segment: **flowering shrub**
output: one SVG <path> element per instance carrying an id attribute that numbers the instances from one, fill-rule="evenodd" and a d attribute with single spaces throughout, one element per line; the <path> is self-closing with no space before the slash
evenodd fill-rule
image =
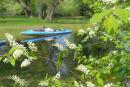
<path id="1" fill-rule="evenodd" d="M 37 58 L 35 54 L 36 54 L 37 49 L 34 43 L 29 42 L 28 44 L 30 51 L 31 49 L 30 53 L 26 47 L 24 47 L 24 45 L 17 43 L 14 37 L 11 35 L 7 33 L 5 35 L 8 41 L 11 48 L 8 52 L 1 57 L 1 61 L 2 59 L 4 63 L 9 63 L 14 66 L 15 66 L 16 61 L 20 61 L 23 60 L 21 64 L 21 67 L 25 67 L 31 64 L 31 61 L 36 59 Z"/>
<path id="2" fill-rule="evenodd" d="M 130 48 L 130 35 L 128 27 L 130 24 L 130 13 L 129 8 L 123 9 L 118 7 L 117 8 L 115 4 L 119 4 L 120 0 L 100 0 L 96 2 L 102 2 L 103 6 L 106 5 L 104 9 L 99 13 L 94 14 L 92 18 L 90 19 L 90 23 L 88 27 L 83 27 L 80 31 L 79 29 L 78 35 L 80 39 L 80 42 L 76 44 L 73 43 L 67 39 L 64 40 L 66 44 L 66 47 L 63 47 L 62 44 L 56 43 L 51 45 L 55 47 L 59 50 L 58 58 L 57 63 L 58 67 L 59 66 L 63 63 L 63 58 L 67 58 L 68 55 L 71 54 L 77 65 L 76 66 L 73 74 L 79 75 L 77 76 L 80 78 L 76 78 L 71 81 L 72 82 L 71 86 L 74 87 L 130 87 Z M 31 42 L 27 43 L 29 49 L 23 45 L 16 42 L 15 38 L 11 35 L 7 33 L 5 35 L 8 41 L 11 48 L 7 53 L 1 57 L 0 56 L 0 60 L 4 62 L 5 63 L 9 63 L 15 66 L 16 61 L 20 61 L 21 63 L 21 68 L 28 67 L 26 66 L 30 65 L 33 60 L 37 59 L 37 50 L 38 50 L 35 44 Z M 49 77 L 48 75 L 43 79 L 39 81 L 38 80 L 37 86 L 46 87 L 66 87 L 69 85 L 60 79 L 63 77 L 59 71 L 54 77 Z M 24 79 L 22 79 L 16 75 L 14 75 L 9 77 L 9 79 L 13 80 L 14 82 L 20 86 L 29 86 L 28 82 Z M 127 2 L 126 5 L 129 1 L 125 1 Z M 112 9 L 107 9 L 110 8 Z"/>
<path id="3" fill-rule="evenodd" d="M 74 58 L 80 65 L 76 68 L 79 68 L 76 70 L 83 72 L 83 76 L 81 75 L 82 80 L 83 80 L 82 84 L 85 86 L 86 86 L 85 82 L 87 81 L 92 83 L 94 84 L 93 86 L 89 86 L 87 87 L 92 87 L 96 86 L 101 87 L 129 87 L 130 85 L 129 77 L 130 69 L 129 71 L 130 57 L 130 52 L 128 48 L 130 47 L 130 42 L 128 26 L 130 22 L 129 21 L 130 12 L 128 10 L 122 9 L 110 9 L 103 11 L 100 13 L 95 14 L 90 20 L 90 23 L 88 28 L 84 27 L 84 31 L 83 29 L 79 30 L 79 31 L 78 35 L 83 38 L 81 41 L 80 45 L 77 46 L 77 48 L 74 53 Z M 87 76 L 86 74 L 87 72 Z"/>

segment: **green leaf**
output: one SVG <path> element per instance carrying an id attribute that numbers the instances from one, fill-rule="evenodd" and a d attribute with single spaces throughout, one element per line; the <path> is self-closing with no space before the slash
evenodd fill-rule
<path id="1" fill-rule="evenodd" d="M 100 13 L 98 13 L 94 15 L 90 21 L 91 24 L 95 24 L 96 23 L 101 22 L 104 16 L 105 15 L 101 15 Z"/>
<path id="2" fill-rule="evenodd" d="M 9 59 L 12 66 L 15 66 L 15 59 L 13 58 L 11 58 Z"/>
<path id="3" fill-rule="evenodd" d="M 120 20 L 126 23 L 128 23 L 128 19 L 130 16 L 130 11 L 129 10 L 121 9 L 117 9 L 114 11 L 114 15 L 115 13 L 117 17 L 118 16 Z"/>
<path id="4" fill-rule="evenodd" d="M 104 83 L 103 84 L 103 79 L 100 78 L 100 73 L 97 73 L 96 78 L 97 82 L 99 85 L 99 86 L 103 87 Z"/>
<path id="5" fill-rule="evenodd" d="M 0 62 L 2 59 L 2 57 L 0 57 Z"/>
<path id="6" fill-rule="evenodd" d="M 106 11 L 102 11 L 102 13 L 97 13 L 91 18 L 90 23 L 91 24 L 99 23 L 102 22 L 104 17 L 109 15 L 111 12 L 111 10 L 104 10 Z"/>
<path id="7" fill-rule="evenodd" d="M 100 36 L 100 39 L 104 41 L 108 41 L 108 37 L 102 36 Z"/>
<path id="8" fill-rule="evenodd" d="M 116 32 L 119 32 L 120 23 L 119 22 L 113 15 L 111 15 L 105 19 L 103 23 L 105 30 L 110 34 L 112 34 Z"/>

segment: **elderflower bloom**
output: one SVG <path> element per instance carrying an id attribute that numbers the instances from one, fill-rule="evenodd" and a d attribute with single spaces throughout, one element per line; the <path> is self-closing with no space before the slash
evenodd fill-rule
<path id="1" fill-rule="evenodd" d="M 35 44 L 31 42 L 29 42 L 27 43 L 31 51 L 35 51 L 36 53 L 37 49 L 37 48 Z"/>
<path id="2" fill-rule="evenodd" d="M 16 83 L 21 85 L 22 86 L 27 86 L 27 82 L 25 80 L 20 78 L 16 75 L 11 75 L 13 76 L 9 76 L 9 79 L 11 79 L 15 81 Z"/>
<path id="3" fill-rule="evenodd" d="M 114 66 L 114 64 L 113 63 L 109 63 L 108 66 L 108 67 L 113 68 Z"/>
<path id="4" fill-rule="evenodd" d="M 4 63 L 8 63 L 9 62 L 8 58 L 5 58 L 3 61 Z"/>
<path id="5" fill-rule="evenodd" d="M 130 21 L 130 17 L 129 16 L 128 21 Z"/>
<path id="6" fill-rule="evenodd" d="M 95 87 L 95 85 L 91 82 L 86 82 L 87 86 L 88 87 Z"/>
<path id="7" fill-rule="evenodd" d="M 37 84 L 40 86 L 44 87 L 48 87 L 49 86 L 49 82 L 47 81 L 41 81 Z"/>
<path id="8" fill-rule="evenodd" d="M 113 87 L 113 84 L 111 83 L 107 83 L 109 84 L 104 85 L 104 87 Z"/>
<path id="9" fill-rule="evenodd" d="M 111 53 L 115 55 L 118 54 L 118 51 L 114 50 L 115 51 L 111 51 L 113 52 Z"/>
<path id="10" fill-rule="evenodd" d="M 84 87 L 84 85 L 80 82 L 74 81 L 74 86 L 77 87 Z"/>
<path id="11" fill-rule="evenodd" d="M 62 50 L 63 52 L 64 48 L 61 44 L 57 43 L 56 43 L 51 46 L 53 46 L 57 47 L 61 52 Z"/>
<path id="12" fill-rule="evenodd" d="M 113 4 L 117 2 L 117 0 L 102 0 L 102 2 L 108 4 L 112 4 L 113 2 Z"/>
<path id="13" fill-rule="evenodd" d="M 11 34 L 7 33 L 5 33 L 5 36 L 8 41 L 10 45 L 11 46 L 17 49 L 21 49 L 25 52 L 27 52 L 26 46 L 25 48 L 22 44 L 17 43 L 15 39 Z"/>
<path id="14" fill-rule="evenodd" d="M 55 81 L 55 80 L 59 80 L 61 77 L 61 75 L 59 71 L 53 78 L 52 80 Z"/>
<path id="15" fill-rule="evenodd" d="M 25 67 L 31 64 L 31 60 L 29 59 L 24 59 L 22 63 L 21 64 L 21 68 Z"/>
<path id="16" fill-rule="evenodd" d="M 8 41 L 11 47 L 15 42 L 16 42 L 14 38 L 11 34 L 7 33 L 5 33 L 5 36 Z"/>
<path id="17" fill-rule="evenodd" d="M 89 71 L 86 66 L 81 64 L 82 65 L 78 65 L 78 67 L 76 69 L 86 74 L 87 76 Z"/>
<path id="18" fill-rule="evenodd" d="M 94 36 L 95 34 L 95 33 L 92 29 L 89 33 L 90 36 Z"/>
<path id="19" fill-rule="evenodd" d="M 16 50 L 15 52 L 14 50 L 13 57 L 17 59 L 18 58 L 23 54 L 23 51 L 21 50 Z"/>
<path id="20" fill-rule="evenodd" d="M 72 43 L 70 43 L 68 39 L 66 39 L 64 40 L 67 46 L 71 49 L 75 49 L 76 47 L 76 45 Z"/>
<path id="21" fill-rule="evenodd" d="M 76 81 L 74 81 L 74 86 L 76 87 L 80 87 L 79 83 Z"/>
<path id="22" fill-rule="evenodd" d="M 86 33 L 87 32 L 83 29 L 81 29 L 78 31 L 78 35 L 82 35 Z"/>
<path id="23" fill-rule="evenodd" d="M 128 10 L 130 10 L 130 7 L 125 8 Z"/>

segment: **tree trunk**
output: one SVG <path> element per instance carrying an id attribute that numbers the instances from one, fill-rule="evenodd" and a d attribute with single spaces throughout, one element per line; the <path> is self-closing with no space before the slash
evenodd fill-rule
<path id="1" fill-rule="evenodd" d="M 51 22 L 53 17 L 55 7 L 54 9 L 54 6 L 50 6 L 48 9 L 47 15 L 45 19 L 50 22 Z"/>
<path id="2" fill-rule="evenodd" d="M 26 16 L 30 16 L 31 14 L 30 8 L 27 4 L 27 3 L 22 0 L 18 0 L 18 1 L 22 7 L 24 12 Z"/>
<path id="3" fill-rule="evenodd" d="M 38 17 L 40 19 L 44 18 L 45 16 L 46 8 L 46 4 L 42 3 L 39 8 Z"/>
<path id="4" fill-rule="evenodd" d="M 51 0 L 52 2 L 48 5 L 48 9 L 46 18 L 45 19 L 50 22 L 52 21 L 53 17 L 53 16 L 55 9 L 60 2 L 61 1 L 63 0 Z"/>
<path id="5" fill-rule="evenodd" d="M 23 10 L 25 14 L 25 16 L 30 16 L 30 13 L 27 8 L 23 8 Z"/>

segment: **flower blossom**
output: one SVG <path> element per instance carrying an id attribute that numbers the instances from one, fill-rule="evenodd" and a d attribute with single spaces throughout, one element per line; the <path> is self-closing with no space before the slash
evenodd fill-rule
<path id="1" fill-rule="evenodd" d="M 61 44 L 57 43 L 56 43 L 52 45 L 56 47 L 61 51 L 65 50 L 64 49 L 64 48 Z"/>
<path id="2" fill-rule="evenodd" d="M 31 42 L 29 42 L 27 43 L 29 47 L 31 50 L 31 51 L 35 51 L 36 53 L 37 49 L 37 48 L 35 44 Z"/>
<path id="3" fill-rule="evenodd" d="M 74 81 L 74 86 L 77 87 L 84 87 L 84 85 L 80 82 Z"/>
<path id="4" fill-rule="evenodd" d="M 104 87 L 113 87 L 113 84 L 111 83 L 107 83 L 109 84 L 104 85 Z"/>
<path id="5" fill-rule="evenodd" d="M 108 67 L 113 68 L 114 66 L 114 64 L 113 63 L 109 63 L 108 66 Z"/>
<path id="6" fill-rule="evenodd" d="M 25 80 L 20 78 L 16 75 L 11 75 L 13 76 L 9 76 L 9 79 L 11 79 L 15 81 L 16 83 L 21 85 L 22 86 L 27 86 L 27 82 Z"/>
<path id="7" fill-rule="evenodd" d="M 11 46 L 17 49 L 20 49 L 24 51 L 25 52 L 27 52 L 26 46 L 25 48 L 22 44 L 17 43 L 15 39 L 11 34 L 7 33 L 5 33 L 5 36 L 8 41 L 10 45 Z"/>
<path id="8" fill-rule="evenodd" d="M 90 36 L 95 36 L 95 33 L 92 29 L 89 33 Z"/>
<path id="9" fill-rule="evenodd" d="M 5 58 L 3 61 L 4 63 L 8 63 L 9 62 L 8 58 Z"/>
<path id="10" fill-rule="evenodd" d="M 48 87 L 49 86 L 49 82 L 47 81 L 40 81 L 38 85 L 44 87 Z"/>
<path id="11" fill-rule="evenodd" d="M 76 69 L 86 74 L 87 76 L 89 71 L 86 66 L 81 64 L 82 65 L 78 65 L 78 67 Z"/>
<path id="12" fill-rule="evenodd" d="M 29 59 L 24 59 L 22 63 L 21 64 L 21 68 L 25 67 L 31 64 L 31 60 Z"/>
<path id="13" fill-rule="evenodd" d="M 129 16 L 128 21 L 130 21 L 130 17 Z"/>
<path id="14" fill-rule="evenodd" d="M 87 86 L 88 87 L 95 87 L 95 85 L 91 82 L 86 82 Z"/>
<path id="15" fill-rule="evenodd" d="M 20 57 L 23 53 L 23 51 L 21 50 L 15 50 L 13 54 L 13 57 L 16 59 Z"/>
<path id="16" fill-rule="evenodd" d="M 61 77 L 61 75 L 59 71 L 53 78 L 52 80 L 55 81 L 55 80 L 59 80 Z"/>
<path id="17" fill-rule="evenodd" d="M 86 33 L 87 32 L 83 29 L 81 29 L 78 31 L 78 35 L 82 35 Z"/>
<path id="18" fill-rule="evenodd" d="M 11 47 L 14 43 L 16 43 L 15 39 L 14 38 L 11 34 L 7 33 L 5 33 L 5 36 L 8 41 Z"/>
<path id="19" fill-rule="evenodd" d="M 107 4 L 111 4 L 112 3 L 113 4 L 117 2 L 117 0 L 103 0 L 101 1 Z"/>
<path id="20" fill-rule="evenodd" d="M 70 43 L 68 39 L 66 39 L 64 40 L 67 46 L 71 49 L 75 49 L 76 47 L 76 45 L 72 43 Z"/>

